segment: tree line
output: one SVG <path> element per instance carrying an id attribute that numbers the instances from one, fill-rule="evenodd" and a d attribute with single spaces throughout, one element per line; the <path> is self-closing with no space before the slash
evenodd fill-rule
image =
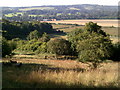
<path id="1" fill-rule="evenodd" d="M 63 6 L 57 5 L 59 6 L 43 6 L 33 7 L 32 8 L 38 8 L 42 8 L 42 7 L 46 8 L 48 7 L 53 9 L 46 9 L 42 10 L 38 9 L 33 9 L 32 11 L 32 9 L 27 11 L 27 10 L 25 11 L 20 11 L 20 9 L 24 9 L 32 7 L 26 7 L 12 8 L 10 8 L 10 7 L 6 9 L 7 8 L 3 8 L 3 18 L 10 19 L 8 20 L 21 21 L 30 21 L 35 20 L 52 19 L 62 20 L 65 19 L 117 19 L 118 17 L 117 12 L 118 14 L 118 7 L 116 6 L 111 6 L 95 5 L 61 5 Z M 23 12 L 23 14 L 18 14 L 17 16 L 15 15 L 11 17 L 8 17 L 4 15 L 7 14 L 12 13 L 16 13 L 18 12 L 22 13 Z M 32 15 L 34 16 L 31 16 Z"/>
<path id="2" fill-rule="evenodd" d="M 42 23 L 38 21 L 30 21 L 32 22 L 25 21 L 21 22 L 9 21 L 5 19 L 3 19 L 1 23 L 2 23 L 2 29 L 3 37 L 7 38 L 5 39 L 9 39 L 18 38 L 25 39 L 29 33 L 35 30 L 37 30 L 41 36 L 44 32 L 45 32 L 49 34 L 50 33 L 61 33 L 59 32 L 63 33 L 60 31 L 58 31 L 54 30 L 51 24 L 44 22 Z"/>

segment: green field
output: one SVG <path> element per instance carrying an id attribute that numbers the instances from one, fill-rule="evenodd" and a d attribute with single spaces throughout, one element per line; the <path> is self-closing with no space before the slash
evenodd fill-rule
<path id="1" fill-rule="evenodd" d="M 13 13 L 5 14 L 6 17 L 11 17 L 16 16 L 20 14 L 20 15 L 24 15 L 23 14 L 22 12 L 15 12 L 17 13 Z"/>

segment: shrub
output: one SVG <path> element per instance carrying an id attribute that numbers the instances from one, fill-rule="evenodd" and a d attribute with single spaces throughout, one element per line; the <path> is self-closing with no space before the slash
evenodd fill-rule
<path id="1" fill-rule="evenodd" d="M 12 47 L 11 46 L 5 38 L 3 36 L 2 41 L 2 57 L 6 57 L 4 56 L 9 55 L 12 53 Z"/>
<path id="2" fill-rule="evenodd" d="M 45 42 L 43 42 L 37 49 L 35 52 L 36 54 L 45 53 L 47 52 L 47 43 Z"/>
<path id="3" fill-rule="evenodd" d="M 48 52 L 53 53 L 59 55 L 66 55 L 70 54 L 71 50 L 71 46 L 70 42 L 66 41 L 68 40 L 60 39 L 56 39 L 54 40 L 50 40 L 47 44 L 48 50 L 47 48 Z"/>
<path id="4" fill-rule="evenodd" d="M 9 40 L 8 43 L 13 51 L 15 49 L 17 48 L 17 41 L 11 40 Z"/>
<path id="5" fill-rule="evenodd" d="M 39 40 L 43 42 L 47 42 L 51 39 L 50 38 L 47 33 L 44 33 L 40 39 Z"/>
<path id="6" fill-rule="evenodd" d="M 31 32 L 30 33 L 27 37 L 28 40 L 37 39 L 39 39 L 41 37 L 40 33 L 36 30 L 35 30 Z"/>
<path id="7" fill-rule="evenodd" d="M 47 52 L 47 46 L 46 42 L 42 42 L 38 40 L 34 39 L 27 41 L 21 40 L 17 42 L 18 46 L 17 44 L 17 49 L 16 50 L 28 52 L 32 52 L 36 54 L 43 53 Z"/>
<path id="8" fill-rule="evenodd" d="M 111 57 L 112 60 L 116 61 L 120 61 L 120 54 L 119 56 L 120 52 L 120 42 L 119 42 L 113 45 L 113 55 Z"/>

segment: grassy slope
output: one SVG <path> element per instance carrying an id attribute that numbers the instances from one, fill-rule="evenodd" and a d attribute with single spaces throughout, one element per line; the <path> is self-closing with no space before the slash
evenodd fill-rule
<path id="1" fill-rule="evenodd" d="M 111 63 L 101 63 L 102 67 L 99 68 L 95 70 L 89 70 L 89 67 L 85 64 L 76 61 L 66 60 L 52 60 L 34 59 L 29 59 L 25 58 L 21 59 L 15 58 L 17 59 L 12 59 L 23 63 L 23 65 L 19 68 L 15 66 L 3 66 L 3 88 L 55 88 L 53 87 L 60 88 L 66 87 L 70 88 L 71 87 L 76 88 L 76 87 L 80 88 L 89 87 L 87 88 L 93 87 L 91 88 L 98 87 L 117 87 L 118 85 L 118 63 L 113 62 Z"/>

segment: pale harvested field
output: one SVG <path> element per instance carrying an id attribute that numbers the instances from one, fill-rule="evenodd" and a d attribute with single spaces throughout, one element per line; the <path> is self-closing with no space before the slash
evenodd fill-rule
<path id="1" fill-rule="evenodd" d="M 79 19 L 77 20 L 66 20 L 52 21 L 47 21 L 45 22 L 52 23 L 60 23 L 73 24 L 85 25 L 85 23 L 87 23 L 91 21 L 96 23 L 101 26 L 111 26 L 118 27 L 118 20 L 106 20 L 108 19 L 104 20 L 105 19 L 101 20 L 103 19 L 96 20 L 84 19 Z"/>

